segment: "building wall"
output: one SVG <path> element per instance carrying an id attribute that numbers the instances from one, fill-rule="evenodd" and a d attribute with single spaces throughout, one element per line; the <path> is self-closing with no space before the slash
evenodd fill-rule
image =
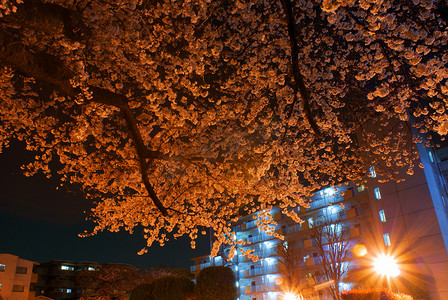
<path id="1" fill-rule="evenodd" d="M 17 256 L 9 254 L 0 254 L 0 294 L 4 300 L 24 300 L 28 299 L 30 291 L 30 286 L 33 278 L 32 273 L 34 262 L 22 259 Z"/>
<path id="2" fill-rule="evenodd" d="M 419 147 L 420 157 L 424 169 L 416 167 L 415 172 L 412 176 L 405 175 L 405 181 L 399 183 L 393 182 L 380 183 L 373 177 L 369 181 L 371 204 L 375 230 L 373 230 L 378 248 L 377 251 L 393 255 L 403 266 L 402 274 L 393 282 L 397 288 L 409 286 L 416 286 L 429 295 L 430 299 L 437 300 L 448 299 L 448 230 L 447 207 L 443 199 L 447 199 L 445 181 L 439 165 L 440 160 L 432 149 Z M 384 210 L 386 221 L 382 223 L 378 214 L 379 210 Z M 384 234 L 389 234 L 390 240 L 390 247 L 384 244 Z M 381 199 L 376 199 L 374 189 L 378 189 L 381 195 Z"/>
<path id="3" fill-rule="evenodd" d="M 76 279 L 78 272 L 86 270 L 94 271 L 98 264 L 93 262 L 79 262 L 81 263 L 66 261 L 51 261 L 38 265 L 34 270 L 38 277 L 37 281 L 32 288 L 35 292 L 37 296 L 46 296 L 56 300 L 69 299 L 77 299 L 81 296 L 83 291 L 87 287 L 80 286 Z"/>

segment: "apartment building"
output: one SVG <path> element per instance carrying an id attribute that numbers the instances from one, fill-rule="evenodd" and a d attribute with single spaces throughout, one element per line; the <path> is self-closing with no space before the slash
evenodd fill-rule
<path id="1" fill-rule="evenodd" d="M 283 234 L 288 242 L 300 250 L 301 258 L 300 271 L 303 281 L 302 289 L 312 288 L 323 282 L 322 269 L 316 249 L 312 228 L 320 225 L 327 218 L 347 228 L 350 249 L 356 245 L 365 245 L 368 254 L 362 257 L 354 257 L 350 250 L 349 265 L 350 269 L 359 271 L 356 276 L 366 287 L 385 285 L 403 292 L 415 293 L 423 299 L 441 300 L 448 299 L 448 198 L 447 194 L 448 162 L 448 147 L 441 148 L 436 151 L 430 148 L 419 147 L 423 169 L 416 167 L 414 175 L 404 175 L 406 180 L 400 183 L 392 182 L 380 183 L 376 175 L 375 166 L 370 167 L 370 176 L 366 186 L 348 186 L 325 189 L 316 193 L 312 199 L 308 208 L 300 208 L 296 211 L 304 222 L 299 225 L 282 214 L 278 208 L 274 208 L 270 213 L 278 223 L 274 231 Z M 193 274 L 210 265 L 227 265 L 233 269 L 238 280 L 239 300 L 270 300 L 281 299 L 279 254 L 277 249 L 280 241 L 273 236 L 259 230 L 254 219 L 257 214 L 242 217 L 234 228 L 236 239 L 251 242 L 242 250 L 253 249 L 260 259 L 255 262 L 240 254 L 240 250 L 231 261 L 227 261 L 229 248 L 223 250 L 220 256 L 214 258 L 204 256 L 193 259 L 196 264 L 190 268 Z M 380 255 L 387 255 L 396 259 L 401 271 L 400 275 L 387 281 L 373 271 L 373 260 Z M 350 286 L 341 282 L 341 290 Z M 321 299 L 326 295 L 320 294 Z"/>
<path id="2" fill-rule="evenodd" d="M 413 175 L 405 175 L 405 181 L 399 183 L 393 182 L 379 183 L 373 166 L 369 182 L 373 224 L 372 231 L 374 242 L 369 246 L 395 257 L 402 268 L 402 273 L 392 283 L 396 289 L 413 287 L 420 289 L 423 293 L 422 297 L 437 300 L 448 299 L 448 208 L 447 204 L 448 146 L 436 150 L 419 146 L 420 158 L 423 169 L 417 167 Z"/>
<path id="3" fill-rule="evenodd" d="M 36 282 L 32 286 L 32 290 L 36 292 L 36 296 L 45 296 L 56 300 L 69 299 L 77 299 L 81 297 L 82 293 L 87 287 L 80 284 L 76 277 L 81 271 L 95 271 L 98 266 L 98 263 L 92 262 L 76 262 L 61 260 L 54 260 L 49 262 L 43 263 L 35 267 L 34 271 L 38 277 Z"/>
<path id="4" fill-rule="evenodd" d="M 329 188 L 315 194 L 308 208 L 299 207 L 296 211 L 304 222 L 299 225 L 282 213 L 278 207 L 274 208 L 269 212 L 278 224 L 275 228 L 275 232 L 284 235 L 289 247 L 300 249 L 300 272 L 303 278 L 303 287 L 313 286 L 320 281 L 322 276 L 319 264 L 319 260 L 314 239 L 312 237 L 314 228 L 330 221 L 339 223 L 347 232 L 347 239 L 350 247 L 361 242 L 362 232 L 368 231 L 371 226 L 371 213 L 369 203 L 369 195 L 363 186 L 359 187 L 353 186 L 343 186 L 345 187 Z M 260 230 L 257 226 L 257 213 L 243 217 L 234 227 L 235 239 L 251 243 L 240 247 L 243 251 L 250 249 L 259 257 L 258 261 L 254 262 L 238 250 L 232 260 L 228 261 L 230 248 L 223 249 L 221 256 L 213 257 L 203 256 L 193 259 L 196 264 L 190 268 L 194 275 L 202 269 L 211 265 L 225 265 L 230 267 L 235 271 L 240 300 L 270 300 L 281 299 L 280 268 L 278 246 L 282 242 L 273 235 Z"/>
<path id="5" fill-rule="evenodd" d="M 27 300 L 29 296 L 31 283 L 36 280 L 36 276 L 33 273 L 33 267 L 37 263 L 23 259 L 11 254 L 4 254 L 0 254 L 0 296 L 5 300 Z"/>

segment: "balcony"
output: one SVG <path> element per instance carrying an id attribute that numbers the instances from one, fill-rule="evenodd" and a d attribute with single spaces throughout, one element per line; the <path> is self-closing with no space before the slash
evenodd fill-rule
<path id="1" fill-rule="evenodd" d="M 190 269 L 191 272 L 196 272 L 201 270 L 207 267 L 211 266 L 211 263 L 203 263 L 203 264 L 191 266 Z"/>
<path id="2" fill-rule="evenodd" d="M 285 235 L 301 231 L 302 227 L 302 225 L 301 224 L 297 224 L 295 225 L 286 227 L 285 230 Z"/>
<path id="3" fill-rule="evenodd" d="M 347 217 L 348 218 L 353 218 L 357 216 L 357 213 L 356 208 L 352 207 L 354 208 L 349 209 L 346 211 Z"/>
<path id="4" fill-rule="evenodd" d="M 314 261 L 313 257 L 307 257 L 305 260 L 305 262 L 306 266 L 310 266 L 314 265 Z"/>
<path id="5" fill-rule="evenodd" d="M 275 265 L 269 265 L 264 267 L 260 267 L 252 269 L 245 270 L 244 273 L 244 278 L 248 278 L 258 276 L 266 275 L 270 274 L 277 273 L 279 272 L 279 268 L 278 264 L 273 264 Z"/>
<path id="6" fill-rule="evenodd" d="M 253 243 L 257 243 L 263 241 L 270 240 L 276 238 L 272 235 L 268 235 L 267 233 L 263 232 L 255 236 L 249 237 L 245 240 L 247 241 L 253 244 Z"/>
<path id="7" fill-rule="evenodd" d="M 246 230 L 250 229 L 255 228 L 257 227 L 256 220 L 252 220 L 254 221 L 247 222 L 242 224 L 241 226 L 241 230 Z"/>
<path id="8" fill-rule="evenodd" d="M 312 247 L 312 240 L 310 239 L 308 239 L 304 241 L 304 248 L 308 248 Z"/>
<path id="9" fill-rule="evenodd" d="M 268 291 L 264 285 L 252 285 L 250 286 L 246 286 L 244 290 L 244 291 L 246 295 L 258 293 L 263 293 Z"/>
<path id="10" fill-rule="evenodd" d="M 350 237 L 352 238 L 361 236 L 360 235 L 360 228 L 358 227 L 353 227 L 355 228 L 351 228 L 350 231 Z"/>

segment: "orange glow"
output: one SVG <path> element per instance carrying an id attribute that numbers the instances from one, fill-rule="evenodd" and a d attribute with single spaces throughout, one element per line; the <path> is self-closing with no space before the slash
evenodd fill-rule
<path id="1" fill-rule="evenodd" d="M 303 298 L 304 297 L 300 294 L 297 294 L 289 292 L 285 292 L 283 296 L 283 300 L 302 300 Z"/>
<path id="2" fill-rule="evenodd" d="M 368 251 L 367 250 L 366 246 L 363 244 L 356 244 L 353 249 L 353 254 L 357 257 L 362 257 L 366 255 Z"/>

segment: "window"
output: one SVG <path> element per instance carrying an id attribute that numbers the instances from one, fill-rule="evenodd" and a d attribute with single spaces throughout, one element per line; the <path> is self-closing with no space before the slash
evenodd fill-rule
<path id="1" fill-rule="evenodd" d="M 357 191 L 359 192 L 363 192 L 365 189 L 364 185 L 361 185 L 357 187 Z"/>
<path id="2" fill-rule="evenodd" d="M 386 234 L 383 234 L 383 238 L 385 246 L 391 246 L 390 237 L 388 233 L 384 233 Z"/>
<path id="3" fill-rule="evenodd" d="M 61 265 L 61 270 L 63 270 L 74 271 L 74 267 L 72 266 Z"/>
<path id="4" fill-rule="evenodd" d="M 386 222 L 386 219 L 384 210 L 383 209 L 378 212 L 379 213 L 379 217 L 381 222 Z"/>
<path id="5" fill-rule="evenodd" d="M 70 289 L 66 289 L 66 293 L 71 293 L 73 291 Z"/>
<path id="6" fill-rule="evenodd" d="M 369 169 L 370 174 L 371 178 L 375 178 L 376 176 L 376 172 L 374 166 L 371 166 Z"/>
<path id="7" fill-rule="evenodd" d="M 430 161 L 433 163 L 434 162 L 434 158 L 432 152 L 433 151 L 429 151 L 428 153 Z"/>
<path id="8" fill-rule="evenodd" d="M 309 229 L 310 228 L 312 228 L 314 224 L 313 218 L 311 216 L 308 220 Z"/>
<path id="9" fill-rule="evenodd" d="M 6 268 L 6 265 L 4 264 L 0 264 L 0 272 L 4 272 Z"/>
<path id="10" fill-rule="evenodd" d="M 0 290 L 1 292 L 2 285 L 1 283 L 0 286 Z"/>
<path id="11" fill-rule="evenodd" d="M 380 187 L 376 187 L 374 190 L 374 194 L 376 199 L 378 200 L 381 199 L 381 194 L 379 188 Z"/>
<path id="12" fill-rule="evenodd" d="M 88 271 L 95 271 L 95 268 L 91 267 L 88 267 Z"/>
<path id="13" fill-rule="evenodd" d="M 16 267 L 16 274 L 26 274 L 27 272 L 27 268 L 25 267 Z"/>
<path id="14" fill-rule="evenodd" d="M 24 292 L 24 290 L 25 286 L 23 285 L 13 285 L 12 293 L 13 292 Z"/>

